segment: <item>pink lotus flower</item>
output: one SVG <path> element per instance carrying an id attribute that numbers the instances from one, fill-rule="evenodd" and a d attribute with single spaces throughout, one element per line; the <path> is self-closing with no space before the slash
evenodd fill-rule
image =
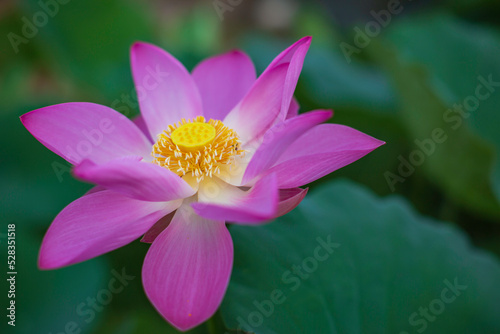
<path id="1" fill-rule="evenodd" d="M 229 281 L 233 260 L 233 244 L 225 222 L 251 225 L 262 224 L 295 208 L 306 194 L 307 189 L 298 188 L 362 157 L 384 143 L 351 128 L 335 124 L 320 124 L 332 116 L 331 111 L 319 110 L 298 115 L 298 105 L 292 97 L 311 38 L 306 36 L 281 53 L 257 79 L 252 61 L 242 52 L 234 51 L 202 61 L 190 74 L 173 56 L 153 45 L 138 42 L 131 49 L 131 60 L 142 116 L 135 123 L 111 108 L 89 103 L 65 103 L 35 110 L 22 116 L 21 122 L 40 142 L 75 166 L 74 173 L 78 178 L 99 185 L 88 193 L 70 204 L 57 216 L 44 237 L 39 256 L 39 266 L 43 269 L 59 268 L 89 259 L 127 244 L 144 234 L 143 241 L 153 242 L 144 261 L 142 276 L 146 294 L 165 319 L 180 330 L 187 330 L 210 318 L 221 303 Z"/>

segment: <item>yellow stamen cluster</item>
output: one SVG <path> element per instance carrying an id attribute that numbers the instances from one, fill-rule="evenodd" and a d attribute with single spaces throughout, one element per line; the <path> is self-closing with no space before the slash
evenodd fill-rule
<path id="1" fill-rule="evenodd" d="M 158 135 L 158 139 L 153 148 L 152 155 L 154 159 L 152 163 L 167 168 L 181 177 L 190 173 L 200 182 L 205 176 L 211 177 L 220 174 L 220 165 L 233 163 L 235 157 L 244 154 L 244 150 L 241 149 L 239 138 L 235 131 L 226 127 L 221 121 L 210 119 L 207 123 L 204 117 L 199 116 L 191 120 L 182 119 L 178 124 L 169 125 L 168 129 Z"/>

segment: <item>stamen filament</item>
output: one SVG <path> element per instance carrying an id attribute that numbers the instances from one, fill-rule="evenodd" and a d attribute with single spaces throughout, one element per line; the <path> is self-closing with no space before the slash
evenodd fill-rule
<path id="1" fill-rule="evenodd" d="M 152 154 L 154 158 L 153 163 L 168 169 L 180 176 L 192 173 L 199 183 L 206 176 L 210 177 L 220 174 L 220 164 L 231 164 L 234 160 L 236 156 L 244 155 L 244 150 L 240 149 L 241 143 L 238 136 L 234 130 L 228 128 L 221 121 L 210 119 L 207 123 L 204 117 L 199 116 L 191 120 L 183 119 L 176 124 L 169 125 L 167 130 L 158 135 L 158 139 L 153 147 Z"/>

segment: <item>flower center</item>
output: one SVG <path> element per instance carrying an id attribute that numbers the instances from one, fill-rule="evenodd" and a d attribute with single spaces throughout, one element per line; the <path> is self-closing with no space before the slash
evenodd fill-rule
<path id="1" fill-rule="evenodd" d="M 199 122 L 194 122 L 192 123 L 187 123 L 181 126 L 174 130 L 171 134 L 171 138 L 172 142 L 181 148 L 190 151 L 195 151 L 203 147 L 211 142 L 215 139 L 216 133 L 216 129 L 212 124 Z"/>
<path id="2" fill-rule="evenodd" d="M 197 178 L 198 183 L 206 176 L 211 177 L 220 173 L 220 164 L 230 164 L 234 161 L 235 157 L 244 154 L 244 150 L 241 149 L 239 138 L 235 131 L 226 127 L 221 121 L 210 119 L 207 123 L 204 117 L 199 116 L 194 119 L 188 120 L 183 119 L 176 124 L 171 125 L 159 135 L 152 151 L 153 163 L 168 169 L 180 176 L 186 175 L 190 173 Z"/>

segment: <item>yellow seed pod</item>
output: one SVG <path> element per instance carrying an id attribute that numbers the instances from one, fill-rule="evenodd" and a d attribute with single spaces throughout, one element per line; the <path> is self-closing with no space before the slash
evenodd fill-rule
<path id="1" fill-rule="evenodd" d="M 209 123 L 195 122 L 187 123 L 179 127 L 172 132 L 171 135 L 172 142 L 181 148 L 192 151 L 202 148 L 211 142 L 215 139 L 216 131 L 215 127 Z"/>

